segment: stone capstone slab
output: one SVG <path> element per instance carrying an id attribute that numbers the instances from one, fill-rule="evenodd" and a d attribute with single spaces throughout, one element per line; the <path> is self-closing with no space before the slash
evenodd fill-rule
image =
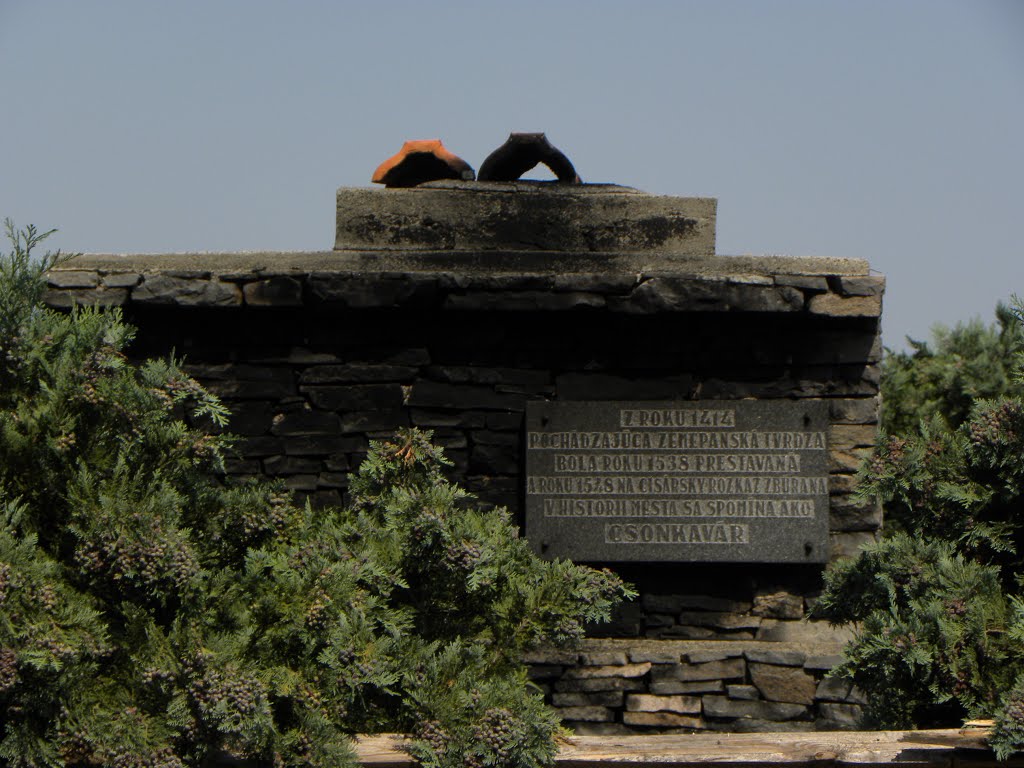
<path id="1" fill-rule="evenodd" d="M 335 250 L 498 250 L 502 249 L 591 252 L 624 251 L 654 251 L 683 256 L 709 256 L 715 253 L 715 199 L 654 196 L 630 188 L 604 184 L 559 184 L 524 182 L 442 182 L 427 183 L 408 189 L 339 188 L 337 195 Z"/>

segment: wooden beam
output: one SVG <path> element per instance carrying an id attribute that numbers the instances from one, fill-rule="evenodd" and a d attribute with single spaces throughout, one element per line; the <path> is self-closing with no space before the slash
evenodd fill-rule
<path id="1" fill-rule="evenodd" d="M 897 766 L 901 768 L 1024 768 L 1024 756 L 999 763 L 985 746 L 984 735 L 975 730 L 948 729 L 919 731 L 779 733 L 706 733 L 683 735 L 574 736 L 563 745 L 556 760 L 556 768 L 612 768 L 627 765 L 631 768 L 693 768 L 710 764 L 726 764 L 733 768 L 747 768 L 794 764 L 816 768 L 864 768 Z M 368 768 L 413 768 L 414 762 L 401 748 L 404 738 L 393 734 L 358 737 L 356 750 L 362 764 Z"/>

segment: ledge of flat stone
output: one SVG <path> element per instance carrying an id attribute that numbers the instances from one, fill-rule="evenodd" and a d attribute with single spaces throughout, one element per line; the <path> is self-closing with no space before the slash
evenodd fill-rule
<path id="1" fill-rule="evenodd" d="M 586 254 L 551 252 L 331 252 L 283 252 L 81 255 L 50 271 L 47 303 L 58 308 L 74 304 L 125 305 L 172 305 L 202 307 L 276 307 L 319 306 L 345 309 L 405 307 L 484 311 L 555 311 L 600 309 L 631 314 L 678 312 L 802 312 L 821 316 L 878 318 L 885 279 L 869 275 L 867 262 L 857 260 L 779 257 L 681 257 L 647 253 Z"/>
<path id="2" fill-rule="evenodd" d="M 571 253 L 552 251 L 437 251 L 403 252 L 364 250 L 360 251 L 238 252 L 211 252 L 152 254 L 84 254 L 57 267 L 53 272 L 86 271 L 115 272 L 189 272 L 188 276 L 253 277 L 322 272 L 353 273 L 462 272 L 469 274 L 559 274 L 566 273 L 605 274 L 695 275 L 728 277 L 785 275 L 794 277 L 869 276 L 869 266 L 866 260 L 816 257 L 762 256 L 720 256 L 682 257 L 654 252 Z"/>

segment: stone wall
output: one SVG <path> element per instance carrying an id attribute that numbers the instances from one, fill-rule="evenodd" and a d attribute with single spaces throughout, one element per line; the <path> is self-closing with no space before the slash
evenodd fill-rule
<path id="1" fill-rule="evenodd" d="M 189 371 L 226 401 L 233 412 L 230 429 L 242 438 L 228 469 L 231 480 L 261 475 L 280 478 L 299 495 L 323 504 L 344 502 L 348 473 L 358 465 L 371 439 L 388 437 L 396 427 L 413 425 L 432 430 L 455 463 L 451 474 L 486 502 L 523 512 L 523 417 L 530 400 L 816 399 L 829 403 L 830 540 L 833 557 L 851 553 L 881 527 L 880 509 L 852 500 L 853 474 L 874 441 L 877 426 L 882 278 L 869 275 L 866 262 L 842 260 L 734 257 L 668 258 L 639 253 L 461 252 L 348 252 L 83 256 L 51 272 L 48 301 L 54 308 L 86 303 L 120 307 L 139 330 L 134 355 L 184 355 Z M 603 723 L 602 728 L 744 728 L 775 720 L 789 727 L 837 726 L 849 719 L 857 700 L 819 681 L 838 639 L 824 628 L 801 618 L 820 590 L 820 566 L 698 564 L 614 565 L 642 594 L 608 626 L 592 630 L 595 638 L 634 638 L 573 657 L 538 658 L 533 673 L 571 722 Z M 799 702 L 783 698 L 794 684 L 801 692 Z M 696 649 L 681 641 L 711 643 Z"/>
<path id="2" fill-rule="evenodd" d="M 550 651 L 531 655 L 531 676 L 568 725 L 578 732 L 604 734 L 685 730 L 758 731 L 844 730 L 855 727 L 864 701 L 862 693 L 845 681 L 825 677 L 840 659 L 840 647 L 828 642 L 816 645 L 764 642 L 757 643 L 616 641 L 588 641 L 580 652 Z"/>

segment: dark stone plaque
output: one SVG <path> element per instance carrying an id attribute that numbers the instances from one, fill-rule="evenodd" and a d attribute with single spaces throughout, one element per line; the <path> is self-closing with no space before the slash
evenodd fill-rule
<path id="1" fill-rule="evenodd" d="M 540 555 L 593 562 L 625 561 L 821 563 L 828 560 L 828 405 L 820 401 L 738 400 L 665 402 L 557 402 L 528 404 L 526 418 L 526 535 Z"/>

